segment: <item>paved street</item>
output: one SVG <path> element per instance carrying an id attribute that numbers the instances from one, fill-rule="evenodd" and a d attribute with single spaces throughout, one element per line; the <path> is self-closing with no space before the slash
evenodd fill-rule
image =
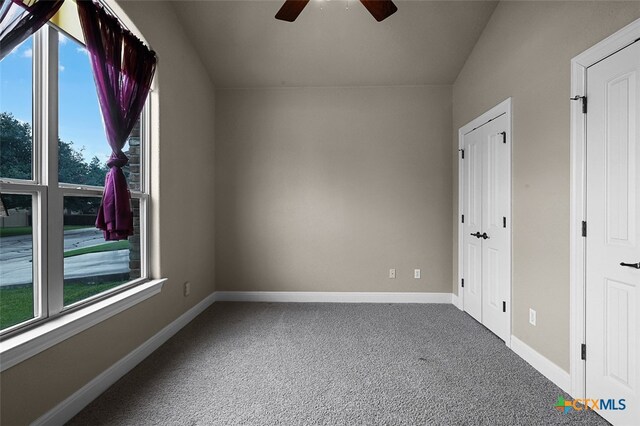
<path id="1" fill-rule="evenodd" d="M 32 237 L 28 236 L 22 236 L 6 237 L 0 238 L 0 286 L 32 283 Z M 129 272 L 129 250 L 119 250 L 102 253 L 93 253 L 70 257 L 64 260 L 64 279 L 87 277 L 92 277 Z M 92 228 L 64 231 L 64 251 L 103 244 L 105 243 L 102 231 Z"/>

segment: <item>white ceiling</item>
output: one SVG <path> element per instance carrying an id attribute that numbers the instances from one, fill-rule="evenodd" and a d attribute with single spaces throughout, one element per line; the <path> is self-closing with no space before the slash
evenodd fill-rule
<path id="1" fill-rule="evenodd" d="M 175 1 L 173 5 L 183 26 L 207 68 L 216 87 L 303 86 L 354 86 L 452 84 L 495 8 L 497 1 L 395 1 L 399 11 L 379 24 L 357 0 L 312 0 L 294 23 L 279 21 L 274 18 L 283 1 L 213 1 L 204 1 Z"/>

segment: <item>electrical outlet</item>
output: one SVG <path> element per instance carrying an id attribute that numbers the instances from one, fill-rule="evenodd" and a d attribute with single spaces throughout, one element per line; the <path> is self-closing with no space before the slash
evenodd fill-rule
<path id="1" fill-rule="evenodd" d="M 529 311 L 529 323 L 534 326 L 536 326 L 536 311 L 530 308 Z"/>
<path id="2" fill-rule="evenodd" d="M 419 269 L 414 269 L 414 279 L 420 279 L 421 277 L 421 270 Z"/>
<path id="3" fill-rule="evenodd" d="M 190 295 L 190 282 L 185 282 L 184 285 L 184 295 L 185 297 Z"/>
<path id="4" fill-rule="evenodd" d="M 390 269 L 389 270 L 389 278 L 391 279 L 395 279 L 396 277 L 396 269 L 394 268 Z"/>

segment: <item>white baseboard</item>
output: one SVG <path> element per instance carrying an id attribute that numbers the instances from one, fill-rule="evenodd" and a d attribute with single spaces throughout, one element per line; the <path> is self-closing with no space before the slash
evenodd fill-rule
<path id="1" fill-rule="evenodd" d="M 36 420 L 32 425 L 61 425 L 72 418 L 91 402 L 153 352 L 187 324 L 211 305 L 215 300 L 215 295 L 211 294 L 160 331 L 140 346 L 121 359 L 55 407 Z"/>
<path id="2" fill-rule="evenodd" d="M 216 301 L 255 302 L 319 302 L 342 303 L 417 303 L 422 304 L 431 303 L 452 304 L 452 293 L 403 293 L 381 292 L 291 292 L 269 291 L 220 291 L 214 293 Z"/>
<path id="3" fill-rule="evenodd" d="M 538 352 L 516 337 L 512 335 L 511 338 L 511 349 L 543 375 L 567 393 L 571 394 L 571 379 L 570 374 L 561 368 Z"/>

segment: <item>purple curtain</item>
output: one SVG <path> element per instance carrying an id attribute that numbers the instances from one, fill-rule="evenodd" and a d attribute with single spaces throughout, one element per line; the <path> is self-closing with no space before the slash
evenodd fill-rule
<path id="1" fill-rule="evenodd" d="M 104 230 L 105 240 L 122 240 L 133 234 L 133 219 L 130 201 L 130 194 L 122 168 L 129 160 L 122 150 L 140 115 L 149 92 L 157 61 L 155 53 L 149 49 L 131 33 L 123 29 L 116 18 L 110 15 L 100 6 L 90 1 L 78 0 L 77 5 L 87 49 L 90 57 L 99 101 L 106 132 L 107 140 L 112 150 L 108 165 L 110 169 L 105 178 L 105 188 L 95 227 Z"/>
<path id="2" fill-rule="evenodd" d="M 54 16 L 61 6 L 64 0 L 40 0 L 29 6 L 25 4 L 20 0 L 1 0 L 0 7 L 0 60 L 6 56 L 21 43 L 38 30 Z"/>

